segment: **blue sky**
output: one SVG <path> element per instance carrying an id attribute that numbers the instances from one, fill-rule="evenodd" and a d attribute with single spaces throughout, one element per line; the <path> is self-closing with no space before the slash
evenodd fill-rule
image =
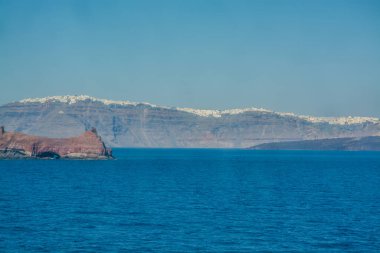
<path id="1" fill-rule="evenodd" d="M 52 95 L 84 94 L 104 98 L 121 100 L 144 101 L 162 105 L 200 108 L 223 109 L 255 106 L 281 111 L 289 111 L 301 114 L 325 116 L 345 115 L 380 116 L 380 1 L 288 1 L 284 0 L 272 1 L 179 0 L 175 1 L 113 1 L 79 0 L 35 1 L 0 0 L 0 104 L 28 97 L 40 97 Z"/>

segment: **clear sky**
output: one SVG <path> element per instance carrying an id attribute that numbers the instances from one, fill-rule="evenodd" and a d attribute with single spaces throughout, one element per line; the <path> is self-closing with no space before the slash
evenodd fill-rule
<path id="1" fill-rule="evenodd" d="M 321 116 L 351 115 L 380 117 L 380 1 L 351 1 L 329 0 L 325 1 L 283 0 L 274 1 L 204 0 L 149 1 L 75 0 L 38 1 L 0 0 L 0 104 L 30 97 L 83 94 L 104 98 L 119 100 L 143 101 L 161 105 L 200 108 L 221 109 L 247 107 L 262 107 L 274 110 Z"/>

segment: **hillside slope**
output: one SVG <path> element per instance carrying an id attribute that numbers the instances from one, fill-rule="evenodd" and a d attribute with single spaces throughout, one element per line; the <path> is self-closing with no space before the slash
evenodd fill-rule
<path id="1" fill-rule="evenodd" d="M 380 151 L 380 136 L 367 136 L 369 137 L 355 138 L 338 138 L 330 139 L 312 140 L 298 141 L 282 142 L 261 144 L 253 147 L 250 149 L 263 150 L 327 150 L 366 151 Z"/>

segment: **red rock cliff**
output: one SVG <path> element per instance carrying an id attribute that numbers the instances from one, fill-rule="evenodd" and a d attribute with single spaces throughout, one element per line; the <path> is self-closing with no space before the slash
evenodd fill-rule
<path id="1" fill-rule="evenodd" d="M 112 153 L 111 149 L 106 148 L 104 143 L 98 135 L 95 129 L 88 131 L 77 137 L 67 138 L 50 138 L 37 136 L 33 136 L 21 133 L 13 132 L 6 132 L 2 126 L 0 129 L 0 158 L 51 158 L 86 159 L 107 159 L 112 158 Z"/>

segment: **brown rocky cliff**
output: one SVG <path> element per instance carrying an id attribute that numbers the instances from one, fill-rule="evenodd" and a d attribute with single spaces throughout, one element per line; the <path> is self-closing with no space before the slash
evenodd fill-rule
<path id="1" fill-rule="evenodd" d="M 79 136 L 70 138 L 50 138 L 30 135 L 14 132 L 5 132 L 3 126 L 0 130 L 0 152 L 8 154 L 8 159 L 9 158 L 13 158 L 9 154 L 16 152 L 26 157 L 43 158 L 65 158 L 88 159 L 105 159 L 112 158 L 112 153 L 111 149 L 106 148 L 104 143 L 98 135 L 95 129 L 88 131 Z"/>

